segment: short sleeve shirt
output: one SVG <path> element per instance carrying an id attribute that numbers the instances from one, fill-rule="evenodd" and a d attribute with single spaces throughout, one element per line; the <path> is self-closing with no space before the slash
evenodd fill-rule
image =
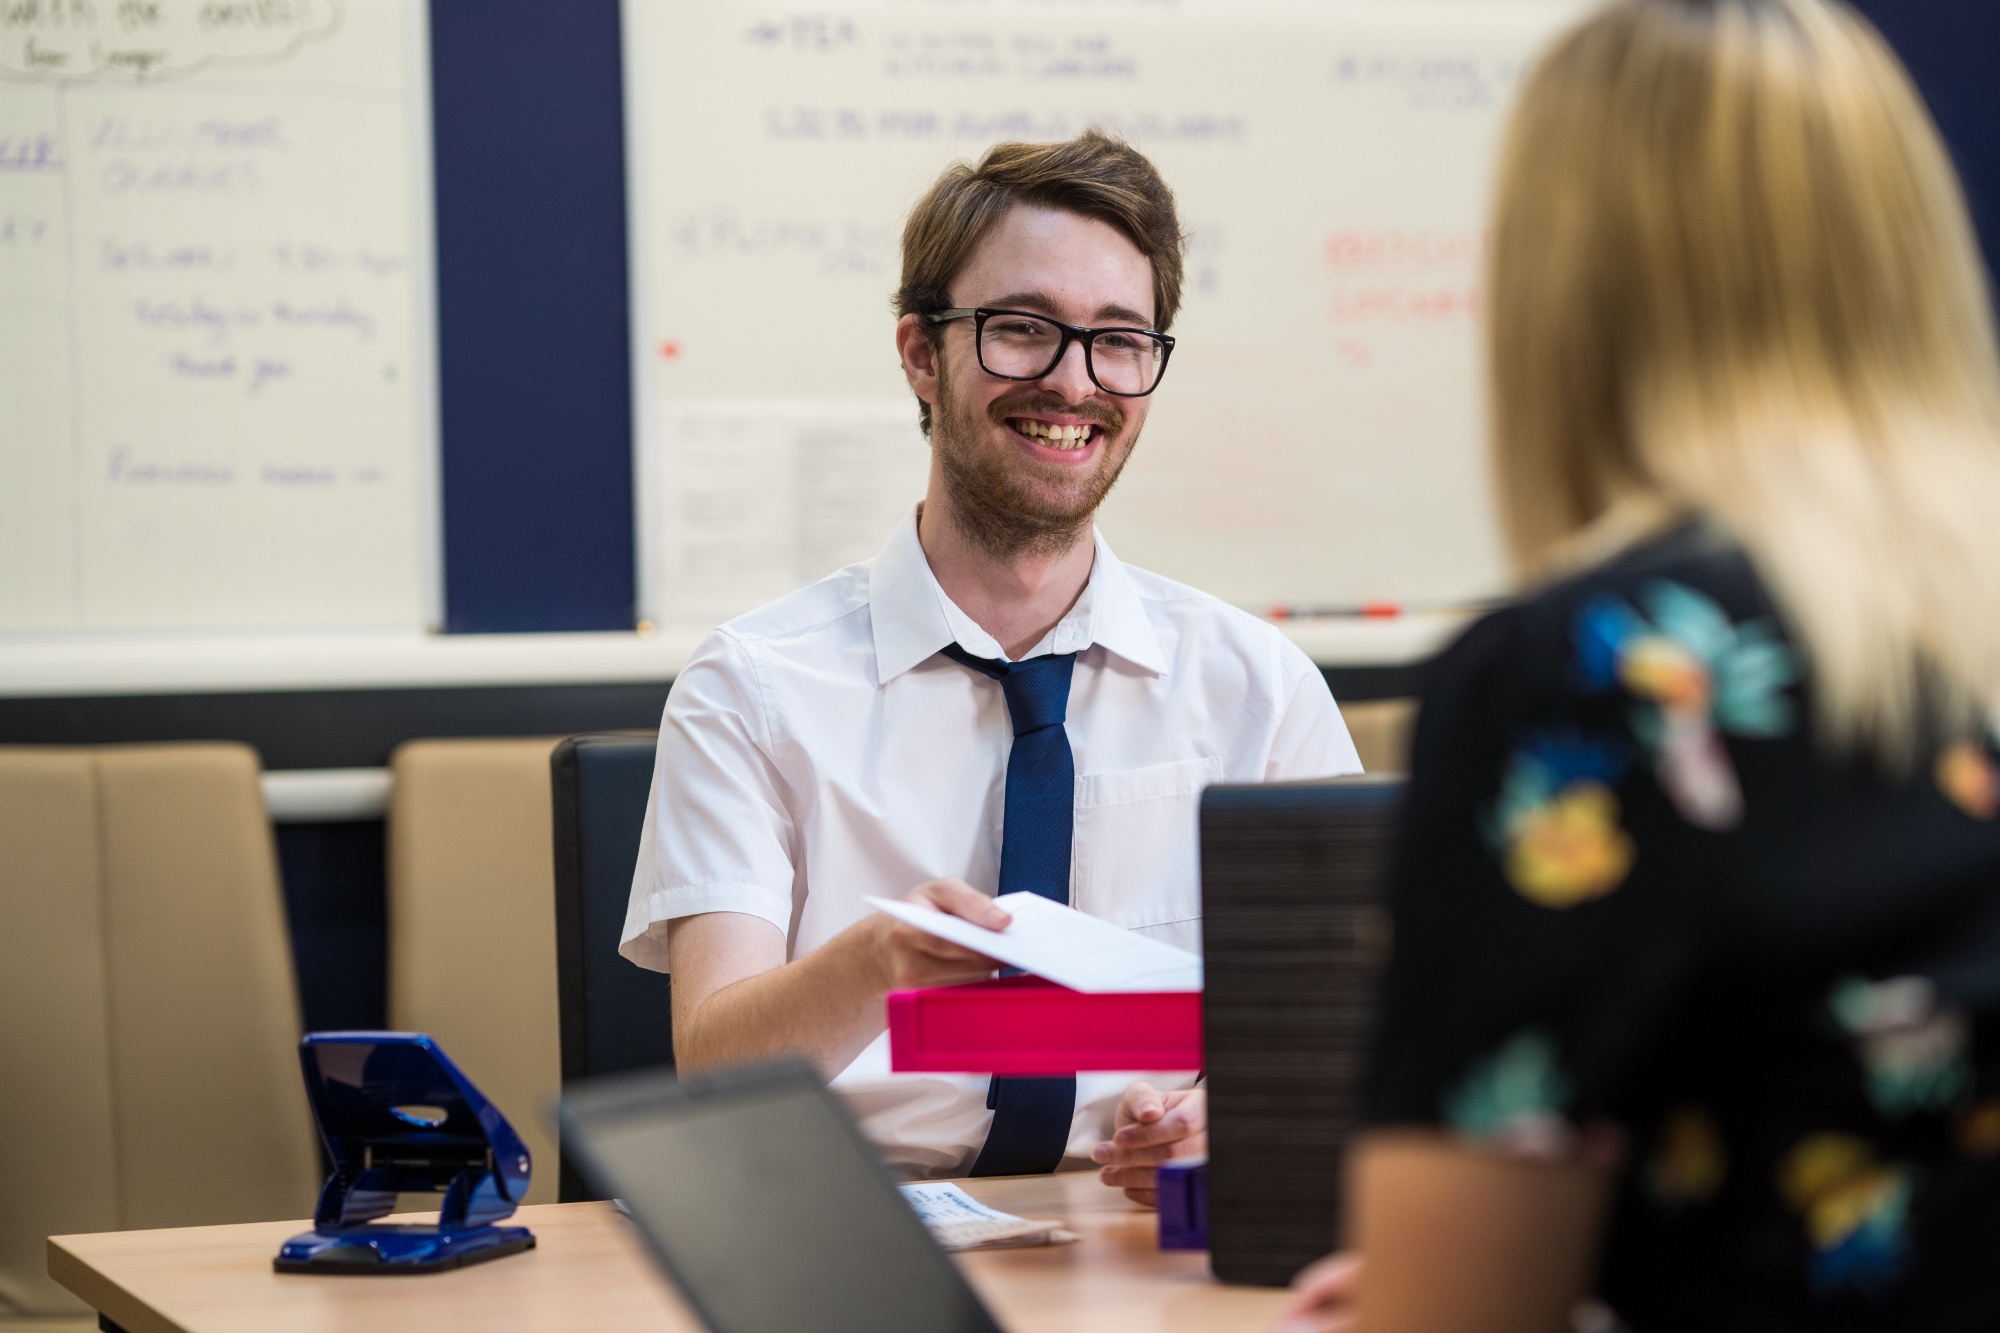
<path id="1" fill-rule="evenodd" d="M 912 513 L 877 557 L 718 629 L 692 658 L 670 692 L 621 953 L 643 966 L 666 969 L 666 921 L 719 910 L 761 916 L 785 933 L 792 958 L 810 952 L 867 914 L 865 895 L 897 896 L 930 879 L 955 875 L 988 894 L 997 890 L 1011 721 L 999 683 L 939 654 L 954 641 L 979 657 L 1004 658 L 1001 648 L 948 599 L 924 559 Z M 1272 626 L 1194 590 L 1122 564 L 1099 535 L 1090 580 L 1075 606 L 1029 655 L 1077 653 L 1065 724 L 1075 763 L 1071 905 L 1186 950 L 1201 948 L 1196 813 L 1206 784 L 1336 776 L 1361 767 L 1320 670 Z M 892 1163 L 911 1175 L 963 1173 L 980 1150 L 990 1121 L 986 1078 L 890 1074 L 884 1037 L 833 1080 Z M 1069 1154 L 1086 1160 L 1135 1074 L 1080 1077 Z M 1163 1071 L 1155 1082 L 1185 1087 L 1193 1071 Z"/>
<path id="2" fill-rule="evenodd" d="M 1940 737 L 1904 775 L 1829 754 L 1813 736 L 1811 674 L 1743 553 L 1693 524 L 1479 622 L 1438 663 L 1419 718 L 1406 816 L 1390 890 L 1395 938 L 1370 1082 L 1375 1122 L 1435 1124 L 1501 1151 L 1563 1154 L 1578 1134 L 1609 1127 L 1626 1145 L 1622 1188 L 1602 1263 L 1601 1294 L 1633 1330 L 2000 1328 L 2000 883 L 2000 772 L 1991 735 Z"/>

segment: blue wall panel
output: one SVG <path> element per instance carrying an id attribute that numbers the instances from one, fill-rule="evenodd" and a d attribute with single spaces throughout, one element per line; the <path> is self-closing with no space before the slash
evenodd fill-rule
<path id="1" fill-rule="evenodd" d="M 2000 81 L 1994 75 L 1994 60 L 2000 56 L 2000 4 L 1993 0 L 1862 0 L 1856 7 L 1866 14 L 1896 50 L 1915 78 L 1952 152 L 1965 186 L 1979 230 L 1989 274 L 2000 260 Z"/>
<path id="2" fill-rule="evenodd" d="M 634 622 L 634 520 L 622 86 L 618 0 L 431 0 L 436 191 L 445 627 L 454 632 L 630 629 Z"/>

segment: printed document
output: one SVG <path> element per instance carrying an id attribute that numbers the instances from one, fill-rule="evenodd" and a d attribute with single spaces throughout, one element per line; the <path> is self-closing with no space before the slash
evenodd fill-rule
<path id="1" fill-rule="evenodd" d="M 1199 956 L 1121 928 L 1033 893 L 1016 891 L 993 900 L 1013 917 L 1009 927 L 997 932 L 925 906 L 870 896 L 864 900 L 871 906 L 934 935 L 1074 990 L 1088 993 L 1201 991 L 1204 967 Z"/>
<path id="2" fill-rule="evenodd" d="M 921 1182 L 899 1186 L 904 1197 L 942 1248 L 950 1251 L 1011 1248 L 1072 1243 L 1079 1238 L 1054 1220 L 1030 1220 L 996 1210 L 974 1200 L 956 1185 L 943 1182 Z"/>

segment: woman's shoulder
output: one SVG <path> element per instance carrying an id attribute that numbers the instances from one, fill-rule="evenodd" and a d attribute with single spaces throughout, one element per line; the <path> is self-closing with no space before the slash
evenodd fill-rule
<path id="1" fill-rule="evenodd" d="M 1650 640 L 1650 653 L 1688 659 L 1711 671 L 1737 648 L 1752 647 L 1759 656 L 1792 655 L 1776 608 L 1742 548 L 1707 524 L 1691 521 L 1627 548 L 1605 561 L 1543 585 L 1480 617 L 1436 661 L 1433 682 L 1449 684 L 1514 677 L 1522 699 L 1602 692 L 1618 678 L 1621 657 Z"/>
<path id="2" fill-rule="evenodd" d="M 1428 687 L 1417 743 L 1444 754 L 1463 736 L 1478 739 L 1458 757 L 1500 766 L 1503 786 L 1530 807 L 1578 782 L 1618 791 L 1626 775 L 1649 769 L 1681 821 L 1710 831 L 1731 828 L 1740 822 L 1746 804 L 1730 751 L 1736 741 L 1799 741 L 1803 710 L 1801 665 L 1773 605 L 1742 551 L 1706 526 L 1690 523 L 1633 546 L 1611 559 L 1553 583 L 1480 621 L 1439 661 Z"/>
<path id="3" fill-rule="evenodd" d="M 1529 604 L 1547 607 L 1573 607 L 1598 596 L 1615 595 L 1650 601 L 1665 587 L 1685 588 L 1736 617 L 1774 615 L 1774 606 L 1745 551 L 1734 540 L 1707 522 L 1691 520 L 1626 548 L 1601 563 L 1575 573 L 1541 590 Z"/>

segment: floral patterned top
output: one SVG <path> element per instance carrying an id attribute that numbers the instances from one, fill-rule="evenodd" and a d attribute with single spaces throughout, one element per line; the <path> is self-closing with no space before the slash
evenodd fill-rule
<path id="1" fill-rule="evenodd" d="M 1636 1333 L 1673 1330 L 2000 1329 L 2000 770 L 1992 736 L 1954 738 L 1905 779 L 1827 757 L 1811 736 L 1811 681 L 1748 561 L 1731 545 L 1692 524 L 1479 622 L 1436 665 L 1418 725 L 1406 815 L 1389 896 L 1396 934 L 1371 1076 L 1370 1117 L 1377 1123 L 1435 1123 L 1501 1151 L 1566 1155 L 1582 1135 L 1623 1145 L 1624 1178 L 1600 1270 L 1601 1296 Z"/>

